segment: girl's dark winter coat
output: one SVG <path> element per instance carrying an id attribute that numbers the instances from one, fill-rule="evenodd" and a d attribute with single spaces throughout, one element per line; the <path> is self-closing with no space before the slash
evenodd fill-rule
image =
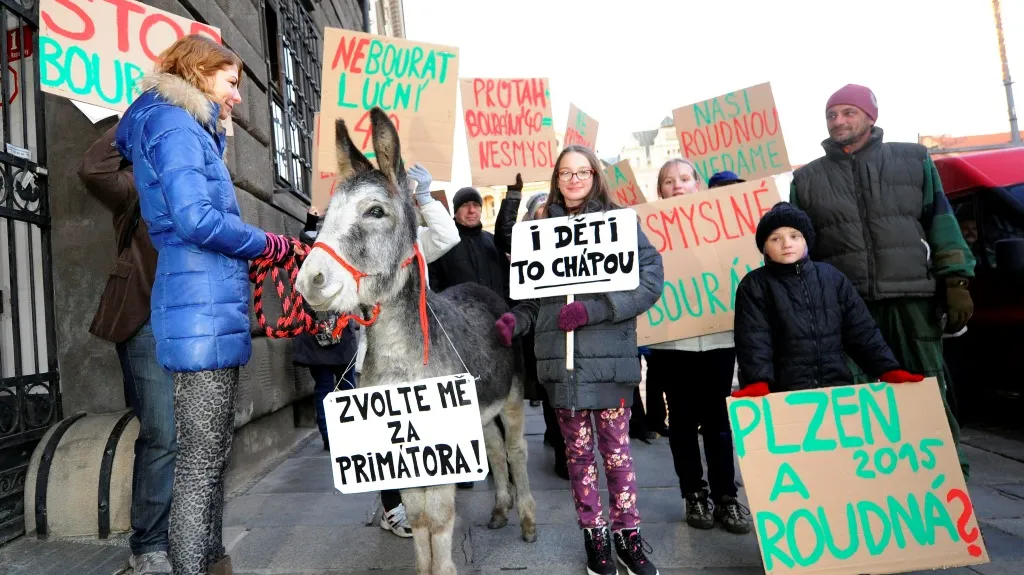
<path id="1" fill-rule="evenodd" d="M 765 382 L 773 392 L 852 384 L 853 379 L 844 356 L 845 351 L 869 376 L 876 377 L 899 366 L 863 301 L 847 277 L 830 264 L 810 261 L 807 257 L 795 264 L 780 264 L 767 260 L 765 266 L 747 274 L 737 289 L 735 311 L 735 338 L 741 388 L 756 382 Z"/>
<path id="2" fill-rule="evenodd" d="M 570 382 L 566 368 L 566 333 L 558 327 L 558 313 L 566 304 L 566 296 L 523 301 L 513 309 L 516 318 L 515 335 L 520 336 L 533 330 L 538 379 L 545 387 L 553 407 L 567 409 L 609 409 L 632 406 L 633 389 L 640 384 L 641 368 L 637 350 L 636 317 L 649 309 L 660 298 L 663 285 L 663 268 L 661 255 L 649 242 L 638 224 L 639 287 L 631 291 L 579 295 L 574 298 L 585 306 L 589 317 L 588 324 L 574 332 L 574 379 Z M 559 204 L 547 207 L 548 217 L 566 216 L 565 208 Z M 600 211 L 600 205 L 593 201 L 584 212 Z"/>

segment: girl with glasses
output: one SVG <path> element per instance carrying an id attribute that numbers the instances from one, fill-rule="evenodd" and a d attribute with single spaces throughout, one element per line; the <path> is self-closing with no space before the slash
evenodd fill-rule
<path id="1" fill-rule="evenodd" d="M 500 318 L 496 328 L 503 343 L 510 346 L 513 338 L 533 332 L 538 378 L 548 393 L 564 438 L 572 493 L 586 547 L 588 574 L 615 575 L 615 559 L 634 575 L 657 575 L 657 569 L 645 555 L 649 548 L 640 536 L 636 478 L 629 446 L 628 425 L 634 390 L 642 377 L 636 350 L 636 316 L 650 308 L 660 296 L 663 283 L 662 258 L 637 225 L 640 286 L 632 291 L 581 295 L 569 305 L 564 296 L 525 301 Z M 547 218 L 570 216 L 615 209 L 598 158 L 587 147 L 567 146 L 558 158 L 545 208 Z M 594 452 L 595 442 L 602 454 L 609 491 L 611 532 L 602 512 Z M 570 374 L 566 368 L 566 332 L 575 332 L 574 371 Z"/>

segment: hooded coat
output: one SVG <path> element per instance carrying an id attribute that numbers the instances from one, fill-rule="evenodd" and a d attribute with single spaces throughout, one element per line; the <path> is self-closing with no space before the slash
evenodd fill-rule
<path id="1" fill-rule="evenodd" d="M 219 107 L 201 91 L 176 75 L 158 74 L 143 79 L 143 92 L 126 111 L 117 129 L 116 144 L 122 155 L 133 163 L 135 183 L 139 194 L 141 213 L 159 257 L 151 299 L 152 325 L 157 344 L 157 357 L 162 366 L 172 372 L 193 372 L 237 367 L 247 363 L 251 355 L 249 308 L 250 292 L 247 261 L 261 255 L 266 245 L 266 233 L 242 221 L 231 177 L 223 160 L 226 144 L 225 133 L 218 127 Z"/>

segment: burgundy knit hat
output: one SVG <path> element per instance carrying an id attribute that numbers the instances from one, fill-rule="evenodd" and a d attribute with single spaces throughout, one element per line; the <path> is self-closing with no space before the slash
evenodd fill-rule
<path id="1" fill-rule="evenodd" d="M 865 112 L 873 121 L 877 120 L 878 110 L 877 101 L 872 91 L 866 87 L 854 84 L 848 84 L 834 93 L 828 100 L 826 106 L 826 110 L 833 106 L 842 104 L 855 106 Z"/>

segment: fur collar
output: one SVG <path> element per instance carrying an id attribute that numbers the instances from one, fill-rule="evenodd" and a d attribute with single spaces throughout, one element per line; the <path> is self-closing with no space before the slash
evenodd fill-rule
<path id="1" fill-rule="evenodd" d="M 205 93 L 178 76 L 166 73 L 156 73 L 145 77 L 140 81 L 140 86 L 143 91 L 153 90 L 165 100 L 171 104 L 182 108 L 192 115 L 202 126 L 209 126 L 214 118 L 213 114 L 214 107 L 212 102 Z"/>

